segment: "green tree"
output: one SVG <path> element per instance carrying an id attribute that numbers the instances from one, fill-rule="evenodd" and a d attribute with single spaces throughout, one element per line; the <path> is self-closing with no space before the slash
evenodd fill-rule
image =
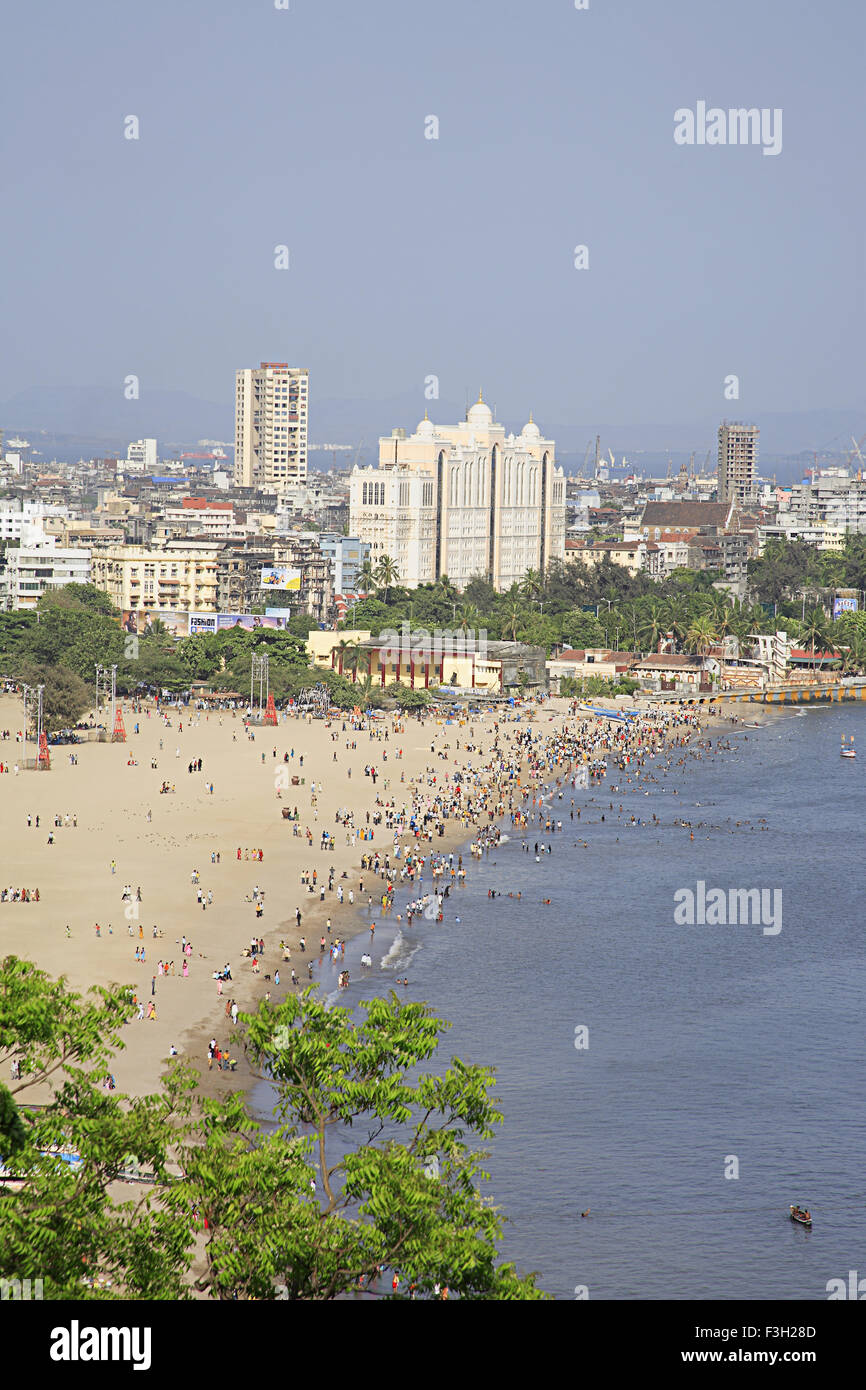
<path id="1" fill-rule="evenodd" d="M 685 636 L 685 646 L 688 651 L 705 655 L 718 639 L 718 633 L 713 616 L 709 613 L 696 615 L 689 626 Z"/>
<path id="2" fill-rule="evenodd" d="M 495 589 L 485 576 L 478 575 L 470 579 L 463 592 L 464 602 L 475 605 L 483 614 L 488 615 L 492 612 L 496 602 L 497 594 Z"/>
<path id="3" fill-rule="evenodd" d="M 195 1291 L 215 1299 L 273 1299 L 278 1284 L 294 1299 L 333 1299 L 375 1278 L 382 1265 L 423 1297 L 439 1283 L 467 1299 L 539 1299 L 537 1283 L 496 1258 L 504 1219 L 478 1187 L 486 1178 L 475 1142 L 489 1140 L 502 1117 L 491 1102 L 492 1072 L 456 1059 L 440 1074 L 422 1071 L 446 1026 L 424 1006 L 391 998 L 361 1003 L 364 1021 L 314 1000 L 312 990 L 246 1020 L 246 1048 L 261 1077 L 276 1086 L 278 1124 L 261 1126 L 249 1116 L 243 1094 L 202 1100 L 192 1068 L 174 1065 L 157 1094 L 133 1100 L 103 1086 L 135 1008 L 132 988 L 93 989 L 83 997 L 27 962 L 9 956 L 0 967 L 0 1070 L 16 1078 L 0 1088 L 0 1151 L 23 1185 L 0 1191 L 0 1278 L 42 1278 L 46 1298 L 185 1299 Z M 150 1176 L 127 1200 L 116 1197 L 118 1179 L 131 1172 Z M 202 1264 L 200 1223 L 193 1210 L 207 1221 Z M 95 1287 L 94 1280 L 110 1280 L 110 1290 Z"/>
<path id="4" fill-rule="evenodd" d="M 816 606 L 806 611 L 805 619 L 801 626 L 801 634 L 808 650 L 813 653 L 818 650 L 834 650 L 834 644 L 830 634 L 830 625 L 823 609 Z"/>
<path id="5" fill-rule="evenodd" d="M 604 630 L 594 613 L 572 612 L 563 614 L 559 621 L 559 630 L 563 641 L 572 649 L 600 648 L 604 646 L 606 640 Z"/>
<path id="6" fill-rule="evenodd" d="M 63 979 L 53 980 L 29 962 L 8 956 L 0 970 L 0 1066 L 4 1076 L 18 1072 L 10 1087 L 0 1085 L 0 1149 L 11 1156 L 15 1174 L 24 1181 L 20 1191 L 0 1194 L 0 1278 L 42 1278 L 45 1298 L 78 1299 L 99 1296 L 89 1280 L 97 1274 L 110 1281 L 114 1297 L 177 1299 L 186 1296 L 193 1238 L 188 1213 L 179 1220 L 155 1194 L 173 1180 L 168 1149 L 174 1133 L 172 1121 L 186 1110 L 192 1079 L 179 1073 L 163 1094 L 133 1101 L 103 1087 L 113 1053 L 123 1045 L 120 1032 L 135 1012 L 130 988 L 92 989 L 86 997 L 70 991 Z M 154 1176 L 154 1184 L 133 1200 L 116 1202 L 111 1187 L 133 1160 Z M 58 1152 L 79 1155 L 77 1167 L 58 1160 Z M 39 1108 L 23 1108 L 32 1096 L 42 1101 Z"/>
<path id="7" fill-rule="evenodd" d="M 26 637 L 30 629 L 36 625 L 36 612 L 22 611 L 20 612 L 0 612 L 0 659 L 4 664 L 4 675 L 7 664 L 9 671 L 13 669 L 11 662 L 16 653 L 23 652 Z"/>
<path id="8" fill-rule="evenodd" d="M 85 682 L 74 672 L 62 665 L 43 665 L 26 660 L 17 660 L 13 676 L 35 689 L 38 685 L 43 684 L 43 727 L 47 733 L 74 726 L 90 707 L 94 698 L 94 688 Z M 31 734 L 36 730 L 36 700 L 28 701 L 28 714 Z"/>
<path id="9" fill-rule="evenodd" d="M 858 634 L 851 639 L 850 644 L 842 649 L 842 672 L 846 675 L 856 675 L 863 674 L 866 669 L 866 640 Z"/>
<path id="10" fill-rule="evenodd" d="M 434 591 L 435 595 L 449 605 L 453 603 L 458 597 L 458 592 L 455 586 L 449 578 L 447 574 L 441 574 L 434 587 Z"/>
<path id="11" fill-rule="evenodd" d="M 543 593 L 543 586 L 542 577 L 539 571 L 535 569 L 528 569 L 519 587 L 522 596 L 530 602 L 538 598 Z"/>
<path id="12" fill-rule="evenodd" d="M 69 583 L 57 592 L 62 599 L 74 606 L 80 606 L 95 614 L 117 618 L 119 613 L 112 603 L 107 593 L 90 583 Z"/>
<path id="13" fill-rule="evenodd" d="M 525 621 L 525 611 L 522 604 L 518 601 L 513 601 L 508 604 L 505 616 L 506 629 L 512 641 L 518 641 L 517 635 L 519 630 L 521 630 Z"/>
<path id="14" fill-rule="evenodd" d="M 374 563 L 368 554 L 364 559 L 359 568 L 357 582 L 358 591 L 366 595 L 374 594 L 377 584 Z"/>
<path id="15" fill-rule="evenodd" d="M 388 694 L 393 697 L 401 710 L 411 710 L 423 707 L 430 703 L 431 698 L 428 690 L 420 688 L 416 689 L 406 686 L 400 682 L 393 685 L 388 689 Z"/>
<path id="16" fill-rule="evenodd" d="M 180 1210 L 195 1201 L 208 1221 L 204 1276 L 198 1283 L 215 1298 L 270 1298 L 276 1283 L 286 1287 L 289 1299 L 332 1299 L 376 1278 L 381 1266 L 401 1280 L 401 1297 L 413 1282 L 419 1295 L 432 1294 L 436 1282 L 466 1299 L 540 1299 L 534 1276 L 520 1277 L 511 1266 L 497 1263 L 496 1243 L 502 1232 L 502 1216 L 479 1192 L 483 1155 L 471 1148 L 466 1136 L 488 1141 L 502 1117 L 491 1102 L 492 1072 L 455 1060 L 442 1076 L 417 1070 L 435 1053 L 444 1025 L 422 1004 L 404 1004 L 395 996 L 360 1003 L 364 1018 L 356 1023 L 348 1010 L 319 1003 L 309 990 L 273 1009 L 264 1004 L 247 1025 L 247 1050 L 262 1076 L 274 1081 L 280 1127 L 268 1136 L 256 1130 L 240 1106 L 209 1107 L 201 1141 L 183 1151 L 184 1180 L 172 1192 Z M 359 1130 L 362 1140 L 347 1150 L 341 1139 Z"/>
<path id="17" fill-rule="evenodd" d="M 298 613 L 291 616 L 288 623 L 288 632 L 303 641 L 307 639 L 311 631 L 318 630 L 319 626 L 318 621 L 307 613 Z"/>
<path id="18" fill-rule="evenodd" d="M 667 630 L 667 617 L 663 603 L 652 601 L 645 609 L 637 626 L 638 637 L 645 648 L 652 653 L 657 651 L 660 638 L 664 636 Z"/>
<path id="19" fill-rule="evenodd" d="M 396 585 L 399 579 L 399 573 L 395 563 L 388 555 L 382 555 L 376 567 L 376 581 L 383 591 L 384 601 L 387 607 L 390 589 Z"/>
<path id="20" fill-rule="evenodd" d="M 42 596 L 38 605 L 39 621 L 28 629 L 20 645 L 20 653 L 45 666 L 62 665 L 74 671 L 88 682 L 93 676 L 96 664 L 110 665 L 122 662 L 124 653 L 124 635 L 114 619 L 97 612 L 74 600 L 61 589 Z"/>

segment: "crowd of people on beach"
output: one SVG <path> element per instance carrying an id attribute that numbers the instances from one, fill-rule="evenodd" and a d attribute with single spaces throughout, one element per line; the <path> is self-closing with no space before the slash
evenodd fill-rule
<path id="1" fill-rule="evenodd" d="M 420 919 L 442 925 L 454 890 L 466 884 L 469 859 L 481 866 L 501 843 L 503 824 L 520 834 L 528 854 L 532 851 L 531 831 L 538 835 L 534 850 L 537 863 L 552 854 L 551 840 L 563 834 L 564 814 L 552 808 L 569 790 L 598 788 L 611 773 L 630 783 L 633 776 L 663 774 L 663 759 L 689 754 L 702 728 L 698 710 L 678 708 L 645 710 L 621 723 L 586 714 L 573 705 L 567 715 L 550 715 L 543 705 L 505 711 L 500 707 L 450 718 L 445 741 L 438 729 L 443 716 L 422 711 L 410 719 L 420 732 L 432 729 L 431 759 L 410 777 L 401 769 L 398 783 L 379 769 L 403 758 L 409 716 L 330 715 L 331 763 L 350 791 L 350 767 L 340 768 L 344 753 L 357 753 L 363 738 L 378 751 L 362 763 L 368 790 L 362 810 L 345 803 L 336 808 L 333 827 L 316 827 L 323 783 L 318 776 L 309 785 L 309 823 L 297 805 L 289 814 L 295 835 L 305 839 L 309 861 L 300 874 L 300 887 L 322 913 L 367 918 L 371 948 L 360 957 L 364 971 L 372 970 L 376 920 L 394 914 L 401 928 L 411 929 Z M 310 952 L 302 981 L 294 967 L 288 942 L 280 941 L 281 963 L 289 967 L 288 978 L 281 978 L 279 967 L 264 971 L 265 940 L 260 934 L 242 951 L 257 982 L 254 988 L 268 999 L 330 977 L 343 991 L 351 984 L 345 961 L 345 928 L 335 937 L 328 914 L 318 954 Z M 293 721 L 297 730 L 288 748 L 271 743 L 270 762 L 303 767 L 306 753 L 297 747 L 310 712 L 297 712 L 281 719 L 282 727 Z M 155 991 L 158 981 L 175 974 L 174 961 L 160 960 L 151 979 L 151 998 L 145 1008 L 136 995 L 139 1017 L 156 1021 Z M 363 845 L 356 869 L 335 867 L 336 831 L 341 831 L 347 848 Z M 190 874 L 197 908 L 204 912 L 214 904 L 214 888 L 202 886 L 198 868 Z M 228 862 L 263 863 L 264 848 L 237 845 Z M 265 914 L 265 893 L 257 884 L 243 898 L 257 920 Z M 190 713 L 181 709 L 177 721 L 178 734 L 210 718 L 207 710 Z M 38 901 L 38 890 L 0 890 L 0 901 Z M 126 883 L 122 896 L 128 915 L 140 905 L 143 892 Z M 230 962 L 212 973 L 220 999 L 232 978 Z M 306 956 L 301 910 L 295 909 L 296 950 Z M 235 724 L 230 737 L 235 742 L 241 726 L 252 743 L 257 730 L 245 716 Z M 183 937 L 181 973 L 187 979 L 191 967 L 192 947 Z M 57 815 L 54 827 L 77 827 L 77 814 Z M 226 1020 L 236 1024 L 239 1006 L 234 998 L 226 1001 Z M 572 797 L 568 820 L 581 820 L 581 808 Z M 202 757 L 187 760 L 189 774 L 203 770 Z M 466 851 L 435 846 L 447 836 Z M 165 728 L 172 728 L 172 719 L 164 708 L 157 712 Z M 221 848 L 210 849 L 211 866 L 222 863 Z M 396 911 L 400 890 L 410 889 L 408 901 Z M 143 943 L 136 951 L 136 962 L 147 963 Z M 503 896 L 499 884 L 488 889 L 490 899 Z M 137 712 L 149 720 L 152 710 L 139 704 Z M 39 817 L 27 816 L 27 824 L 39 827 Z M 408 977 L 400 974 L 395 982 L 408 987 Z M 225 712 L 230 728 L 237 714 Z M 175 787 L 163 781 L 162 793 Z"/>

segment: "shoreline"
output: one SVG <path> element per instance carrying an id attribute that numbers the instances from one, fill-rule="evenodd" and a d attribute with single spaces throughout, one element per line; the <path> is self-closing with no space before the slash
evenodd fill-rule
<path id="1" fill-rule="evenodd" d="M 126 711 L 127 744 L 82 743 L 73 766 L 63 745 L 52 749 L 52 772 L 3 776 L 1 790 L 15 885 L 40 888 L 40 902 L 0 904 L 0 955 L 17 954 L 82 991 L 90 984 L 130 983 L 146 1006 L 153 998 L 158 1018 L 131 1022 L 115 1064 L 118 1090 L 138 1096 L 159 1087 L 172 1045 L 197 1067 L 204 1095 L 251 1088 L 258 1080 L 230 1043 L 235 1032 L 223 1001 L 235 998 L 240 1012 L 252 1011 L 269 988 L 274 1003 L 308 986 L 303 969 L 319 957 L 318 940 L 330 915 L 333 939 L 354 941 L 368 929 L 367 895 L 380 902 L 385 881 L 359 864 L 364 852 L 393 855 L 394 833 L 387 826 L 388 804 L 429 806 L 444 793 L 457 806 L 472 801 L 476 817 L 439 816 L 421 840 L 401 832 L 401 845 L 416 844 L 422 856 L 461 854 L 470 875 L 469 849 L 482 824 L 513 834 L 507 805 L 564 772 L 532 772 L 524 756 L 514 776 L 515 734 L 547 735 L 590 722 L 591 717 L 567 715 L 572 701 L 555 696 L 542 704 L 458 718 L 391 716 L 354 729 L 350 718 L 281 717 L 276 728 L 257 726 L 246 732 L 241 712 L 157 711 L 153 704 Z M 637 704 L 630 712 L 681 718 L 704 735 L 736 718 L 727 707 L 693 710 Z M 352 905 L 305 891 L 301 875 L 334 867 L 334 886 L 377 888 Z M 207 1042 L 212 1036 L 237 1059 L 237 1071 L 207 1070 Z M 20 727 L 21 702 L 5 696 L 0 703 L 0 730 Z M 241 953 L 254 935 L 266 944 L 258 976 Z M 230 961 L 232 978 L 221 997 L 211 974 Z M 188 979 L 180 978 L 182 937 L 192 942 Z M 175 975 L 159 977 L 153 955 L 174 958 Z M 257 920 L 250 896 L 256 886 L 264 890 L 264 915 Z M 334 819 L 345 809 L 353 812 L 355 837 Z M 334 836 L 333 852 L 314 842 L 324 829 Z M 280 810 L 297 805 L 300 822 L 283 821 Z M 198 889 L 214 893 L 211 906 L 198 907 Z M 279 940 L 288 943 L 292 957 L 283 970 Z M 491 743 L 512 772 L 503 780 Z M 177 791 L 161 796 L 158 785 L 170 777 Z M 242 856 L 254 846 L 264 849 L 262 861 Z M 188 772 L 188 761 L 202 757 L 203 772 Z M 133 960 L 133 947 L 146 950 L 144 967 Z M 781 712 L 762 710 L 759 728 Z M 14 758 L 14 734 L 0 748 Z M 119 902 L 125 884 L 131 884 L 132 901 Z M 309 948 L 300 956 L 296 944 L 303 933 Z M 293 905 L 302 910 L 301 932 L 296 928 Z M 280 987 L 264 979 L 280 968 Z M 25 817 L 39 814 L 40 827 L 27 826 Z M 292 788 L 286 768 L 305 783 Z M 366 764 L 376 769 L 375 782 L 363 775 Z M 292 965 L 300 977 L 296 988 L 289 983 Z M 455 773 L 466 793 L 455 797 Z M 191 883 L 192 868 L 199 869 L 200 885 Z M 396 876 L 394 901 L 404 884 Z M 154 940 L 151 922 L 164 932 Z M 683 725 L 674 723 L 664 742 Z"/>

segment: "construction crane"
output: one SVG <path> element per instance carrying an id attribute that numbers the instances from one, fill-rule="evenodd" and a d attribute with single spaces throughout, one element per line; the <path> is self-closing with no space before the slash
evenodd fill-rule
<path id="1" fill-rule="evenodd" d="M 592 439 L 590 439 L 587 445 L 581 469 L 581 476 L 585 476 L 586 469 L 590 456 L 592 448 Z"/>
<path id="2" fill-rule="evenodd" d="M 866 434 L 864 434 L 859 441 L 855 439 L 853 435 L 851 436 L 853 448 L 848 453 L 846 464 L 847 468 L 853 468 L 855 455 L 860 469 L 866 467 L 866 462 L 861 451 L 861 447 L 866 441 Z"/>

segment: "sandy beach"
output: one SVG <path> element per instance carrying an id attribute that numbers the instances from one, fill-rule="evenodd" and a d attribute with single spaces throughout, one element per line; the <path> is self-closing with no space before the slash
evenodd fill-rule
<path id="1" fill-rule="evenodd" d="M 496 719 L 507 750 L 510 734 L 527 728 L 528 709 L 519 718 L 500 707 L 451 726 L 433 716 L 378 719 L 370 730 L 353 730 L 348 719 L 320 720 L 280 716 L 278 727 L 245 729 L 242 711 L 203 712 L 174 707 L 162 713 L 150 704 L 137 713 L 124 712 L 128 741 L 53 747 L 51 772 L 10 772 L 0 777 L 3 856 L 0 886 L 30 889 L 31 902 L 0 902 L 0 953 L 31 959 L 53 976 L 64 974 L 74 989 L 115 982 L 132 986 L 146 1011 L 152 1000 L 157 1017 L 133 1021 L 126 1030 L 126 1049 L 117 1056 L 114 1073 L 119 1090 L 141 1095 L 155 1088 L 173 1047 L 200 1067 L 215 1088 L 243 1086 L 246 1071 L 225 1006 L 233 998 L 243 1012 L 267 994 L 277 1002 L 290 991 L 293 966 L 304 988 L 329 916 L 334 940 L 368 930 L 367 897 L 381 898 L 382 881 L 359 867 L 362 853 L 393 851 L 394 832 L 372 824 L 378 802 L 412 806 L 413 780 L 430 797 L 459 771 L 474 776 L 491 753 Z M 0 701 L 0 729 L 12 730 L 12 738 L 0 743 L 0 759 L 13 765 L 20 752 L 21 702 L 8 695 Z M 463 845 L 473 834 L 467 817 L 453 817 L 422 848 L 439 854 Z M 535 730 L 546 735 L 567 726 L 568 701 L 560 698 L 532 711 Z M 237 1072 L 207 1072 L 207 1040 L 212 1036 L 239 1061 Z M 265 940 L 258 974 L 243 953 L 254 936 Z M 212 974 L 229 963 L 232 977 L 220 993 Z M 355 835 L 335 819 L 340 810 L 353 810 Z M 334 888 L 320 901 L 320 886 L 334 866 Z M 335 836 L 333 852 L 319 847 L 323 829 Z M 313 894 L 300 880 L 315 869 L 319 880 Z M 299 836 L 282 808 L 299 809 Z M 257 917 L 253 893 L 264 890 L 264 915 Z M 184 978 L 183 937 L 193 944 Z M 285 964 L 278 946 L 285 939 L 292 961 Z M 702 710 L 705 727 L 719 721 Z"/>
<path id="2" fill-rule="evenodd" d="M 447 763 L 430 751 L 448 741 L 434 718 L 376 721 L 376 738 L 347 722 L 281 718 L 277 728 L 255 727 L 249 739 L 241 712 L 167 711 L 169 726 L 152 704 L 137 714 L 124 710 L 127 742 L 53 746 L 51 772 L 11 771 L 0 778 L 3 856 L 0 885 L 31 891 L 31 902 L 0 902 L 0 952 L 31 959 L 52 975 L 64 974 L 74 989 L 115 982 L 131 985 L 146 1008 L 153 998 L 157 1019 L 135 1020 L 126 1030 L 127 1049 L 118 1055 L 114 1072 L 119 1090 L 138 1095 L 154 1088 L 172 1047 L 206 1069 L 206 1040 L 212 1035 L 236 1057 L 225 1003 L 234 998 L 243 1012 L 269 991 L 276 1002 L 290 992 L 292 966 L 305 987 L 308 961 L 317 959 L 326 917 L 332 918 L 332 940 L 367 929 L 358 912 L 382 887 L 358 869 L 362 852 L 393 848 L 393 833 L 371 824 L 372 839 L 361 839 L 379 800 L 411 804 L 410 783 L 432 765 L 439 782 L 457 767 L 453 737 Z M 20 754 L 21 701 L 8 696 L 0 700 L 0 726 L 14 735 L 0 745 L 0 759 L 13 765 Z M 333 865 L 336 885 L 323 902 L 300 883 L 302 874 L 317 870 L 320 881 Z M 452 820 L 430 848 L 441 852 L 464 842 L 470 831 Z M 242 953 L 255 936 L 266 942 L 258 974 Z M 212 973 L 228 964 L 233 977 L 219 996 Z M 242 1057 L 236 1073 L 213 1073 L 214 1080 L 238 1086 L 244 1074 Z M 355 836 L 334 820 L 340 808 L 354 811 Z M 188 978 L 183 976 L 182 937 L 192 942 Z M 300 837 L 280 812 L 298 807 Z M 334 851 L 319 849 L 322 829 L 335 835 Z M 254 889 L 264 890 L 264 915 L 256 917 Z M 284 938 L 291 950 L 291 963 L 284 963 L 278 945 Z M 173 973 L 158 975 L 158 961 L 174 965 Z M 200 759 L 203 770 L 189 773 L 189 762 Z M 492 714 L 475 726 L 492 730 Z M 377 770 L 376 783 L 364 771 L 369 764 Z M 264 979 L 280 970 L 280 984 Z M 161 795 L 164 781 L 176 789 Z"/>

